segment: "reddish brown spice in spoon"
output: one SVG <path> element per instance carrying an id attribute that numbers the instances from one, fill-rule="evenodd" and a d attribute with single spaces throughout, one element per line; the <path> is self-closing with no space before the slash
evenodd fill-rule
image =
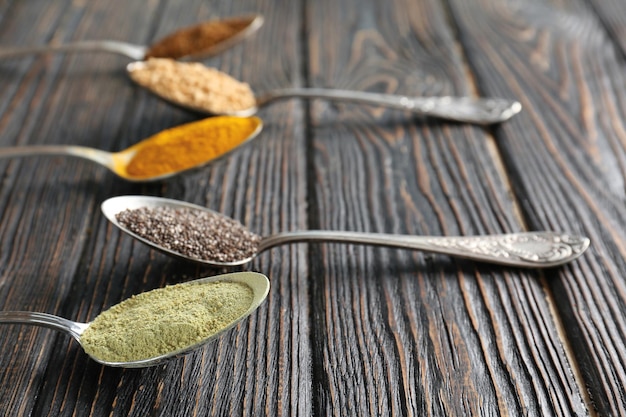
<path id="1" fill-rule="evenodd" d="M 145 59 L 153 57 L 165 57 L 173 59 L 177 59 L 182 57 L 202 54 L 202 52 L 212 48 L 216 45 L 226 41 L 248 28 L 255 16 L 249 17 L 238 17 L 220 20 L 212 20 L 192 26 L 176 31 L 154 43 L 146 52 Z"/>

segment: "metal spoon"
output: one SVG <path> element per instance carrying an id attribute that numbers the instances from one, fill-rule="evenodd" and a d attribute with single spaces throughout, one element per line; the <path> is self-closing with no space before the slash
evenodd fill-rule
<path id="1" fill-rule="evenodd" d="M 406 96 L 334 89 L 310 88 L 288 88 L 269 91 L 255 97 L 255 105 L 247 109 L 232 111 L 220 111 L 222 115 L 250 116 L 256 114 L 260 108 L 278 100 L 292 98 L 323 99 L 327 100 L 372 105 L 410 111 L 416 114 L 431 117 L 482 125 L 487 125 L 506 121 L 521 111 L 522 107 L 518 101 L 496 98 L 480 98 L 444 96 L 436 97 L 410 97 Z M 145 69 L 148 63 L 139 61 L 130 63 L 126 67 L 131 79 L 141 86 L 162 99 L 175 105 L 198 113 L 214 115 L 218 113 L 209 108 L 200 107 L 189 100 L 189 94 L 177 94 L 171 89 L 163 89 L 157 88 L 137 82 L 133 76 L 133 72 Z M 186 85 L 185 80 L 182 76 L 177 85 Z M 177 79 L 175 75 L 167 74 L 170 81 Z"/>
<path id="2" fill-rule="evenodd" d="M 158 138 L 159 133 L 147 138 L 124 150 L 113 153 L 93 148 L 70 145 L 42 145 L 0 148 L 0 159 L 17 157 L 50 155 L 55 156 L 71 156 L 89 160 L 104 166 L 123 179 L 133 182 L 150 182 L 165 179 L 195 169 L 205 166 L 220 159 L 236 149 L 249 142 L 259 134 L 264 124 L 260 118 L 252 117 L 257 127 L 248 137 L 233 149 L 197 165 L 176 171 L 171 171 L 165 174 L 146 177 L 137 177 L 127 173 L 127 167 L 138 150 Z M 203 122 L 199 121 L 168 129 L 168 131 L 188 128 L 191 124 Z"/>
<path id="3" fill-rule="evenodd" d="M 261 252 L 277 245 L 300 242 L 337 242 L 385 246 L 426 251 L 491 263 L 520 267 L 537 268 L 554 267 L 571 261 L 579 257 L 589 246 L 590 240 L 585 237 L 547 231 L 494 235 L 446 237 L 436 236 L 423 236 L 337 231 L 310 230 L 280 233 L 261 238 L 254 253 L 250 256 L 230 262 L 223 262 L 193 258 L 163 247 L 131 231 L 117 220 L 116 215 L 126 210 L 132 210 L 144 207 L 152 208 L 163 207 L 198 210 L 226 219 L 228 217 L 201 206 L 176 200 L 147 196 L 119 196 L 105 200 L 101 206 L 102 212 L 116 226 L 131 236 L 148 245 L 167 254 L 186 260 L 214 266 L 234 266 L 248 263 Z M 242 242 L 232 241 L 229 245 L 235 245 Z"/>
<path id="4" fill-rule="evenodd" d="M 17 57 L 25 55 L 58 52 L 109 52 L 125 56 L 135 60 L 142 60 L 149 56 L 151 51 L 156 50 L 169 36 L 149 46 L 139 45 L 124 42 L 109 40 L 80 41 L 57 45 L 49 45 L 25 47 L 0 47 L 0 59 Z M 253 15 L 233 17 L 205 22 L 203 25 L 221 25 L 228 23 L 241 22 L 243 28 L 231 36 L 207 48 L 182 57 L 175 58 L 188 60 L 215 55 L 231 47 L 254 33 L 262 26 L 264 19 L 260 14 Z M 192 37 L 194 34 L 193 29 L 200 25 L 195 25 L 175 31 L 171 36 L 175 34 Z"/>
<path id="5" fill-rule="evenodd" d="M 357 91 L 315 88 L 292 88 L 288 89 L 279 89 L 266 92 L 256 98 L 256 106 L 246 110 L 231 114 L 240 116 L 256 114 L 260 108 L 274 101 L 290 98 L 324 99 L 329 101 L 350 102 L 360 104 L 379 106 L 408 111 L 424 116 L 482 125 L 488 125 L 506 121 L 521 111 L 522 107 L 520 102 L 499 98 L 479 98 L 446 96 L 434 97 L 414 97 Z"/>
<path id="6" fill-rule="evenodd" d="M 151 358 L 127 362 L 109 362 L 90 355 L 90 357 L 101 364 L 115 367 L 136 368 L 146 367 L 155 365 L 173 357 L 185 354 L 200 347 L 217 338 L 255 311 L 265 299 L 269 291 L 270 282 L 266 276 L 255 272 L 240 272 L 221 275 L 189 281 L 190 284 L 199 284 L 218 281 L 240 283 L 244 284 L 251 288 L 253 293 L 253 299 L 248 309 L 240 316 L 228 324 L 218 332 L 188 347 Z M 0 315 L 0 324 L 23 324 L 40 326 L 68 333 L 81 344 L 81 336 L 91 324 L 71 321 L 61 317 L 45 313 L 22 311 L 2 311 Z"/>

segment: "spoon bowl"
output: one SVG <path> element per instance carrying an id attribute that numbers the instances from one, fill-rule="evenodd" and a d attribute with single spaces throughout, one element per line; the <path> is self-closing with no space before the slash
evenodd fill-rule
<path id="1" fill-rule="evenodd" d="M 216 43 L 205 46 L 182 56 L 170 56 L 174 59 L 189 60 L 198 59 L 216 55 L 242 41 L 254 33 L 263 25 L 264 19 L 260 14 L 238 16 L 222 19 L 216 19 L 181 29 L 149 46 L 140 45 L 124 42 L 109 40 L 79 41 L 58 45 L 49 45 L 25 47 L 0 47 L 0 59 L 14 58 L 27 55 L 60 52 L 108 52 L 124 56 L 134 60 L 143 60 L 150 56 L 168 57 L 163 52 L 171 41 L 172 37 L 176 35 L 184 40 L 186 44 L 193 44 L 202 33 L 199 29 L 210 30 L 222 30 L 224 26 L 231 25 L 237 28 L 231 34 L 218 38 Z"/>
<path id="2" fill-rule="evenodd" d="M 216 339 L 231 329 L 251 314 L 260 306 L 267 296 L 270 284 L 267 276 L 254 272 L 239 272 L 198 279 L 184 284 L 194 285 L 215 282 L 228 282 L 244 284 L 252 290 L 252 300 L 250 306 L 239 316 L 216 332 L 196 343 L 161 355 L 139 360 L 124 362 L 110 362 L 90 355 L 95 361 L 108 366 L 130 368 L 139 368 L 153 366 L 172 358 L 180 356 L 195 350 Z M 23 324 L 40 326 L 64 332 L 70 335 L 82 345 L 81 337 L 93 322 L 87 323 L 74 322 L 64 318 L 49 314 L 36 312 L 21 311 L 9 312 L 11 311 L 0 312 L 0 324 Z"/>
<path id="3" fill-rule="evenodd" d="M 106 218 L 125 233 L 159 251 L 184 260 L 212 266 L 229 267 L 246 264 L 262 252 L 275 246 L 300 242 L 332 242 L 383 246 L 425 251 L 484 262 L 516 267 L 537 268 L 555 267 L 571 261 L 579 257 L 590 245 L 590 241 L 587 237 L 549 231 L 470 236 L 424 236 L 338 231 L 309 230 L 278 233 L 264 238 L 247 231 L 243 225 L 236 221 L 202 206 L 166 198 L 147 196 L 118 196 L 106 200 L 101 204 L 101 209 Z M 236 256 L 222 256 L 219 244 L 207 252 L 206 257 L 193 256 L 157 243 L 155 238 L 133 230 L 120 222 L 118 216 L 123 212 L 139 210 L 144 208 L 151 210 L 162 208 L 172 211 L 178 210 L 177 215 L 181 215 L 185 210 L 216 219 L 232 227 L 233 233 L 224 233 L 225 237 L 234 236 L 224 246 L 227 250 L 238 249 L 237 244 L 241 247 Z M 193 231 L 184 229 L 199 222 L 193 220 L 187 224 L 183 223 L 182 219 L 177 225 L 174 219 L 163 228 L 170 234 L 174 224 L 184 230 L 182 236 L 211 235 L 213 241 L 221 235 L 213 230 L 205 229 L 194 235 Z M 152 218 L 150 231 L 158 230 L 158 219 Z M 181 236 L 176 236 L 179 241 Z"/>
<path id="4" fill-rule="evenodd" d="M 221 117 L 215 117 L 190 123 L 165 130 L 141 141 L 126 149 L 118 152 L 109 152 L 88 147 L 68 145 L 46 145 L 0 148 L 0 159 L 7 158 L 33 156 L 71 156 L 88 160 L 106 167 L 119 177 L 132 182 L 151 182 L 166 179 L 189 171 L 198 169 L 225 157 L 236 149 L 251 141 L 261 132 L 263 125 L 262 120 L 256 117 L 246 118 L 225 116 Z M 179 154 L 190 153 L 198 162 L 190 166 L 181 165 L 177 168 L 172 165 L 172 169 L 158 174 L 150 175 L 140 175 L 129 172 L 129 167 L 139 151 L 155 144 L 163 142 L 162 138 L 166 133 L 171 139 L 175 146 L 174 138 L 183 138 L 186 131 L 201 129 L 212 124 L 225 123 L 241 121 L 237 119 L 245 119 L 252 127 L 249 134 L 229 149 L 217 154 L 208 153 L 204 155 L 195 148 L 181 149 Z"/>

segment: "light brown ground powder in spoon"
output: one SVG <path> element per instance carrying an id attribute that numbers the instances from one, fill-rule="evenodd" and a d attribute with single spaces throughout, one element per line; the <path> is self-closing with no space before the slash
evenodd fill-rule
<path id="1" fill-rule="evenodd" d="M 230 76 L 216 69 L 208 67 L 200 63 L 180 62 L 165 58 L 152 58 L 146 61 L 132 63 L 127 67 L 130 76 L 133 81 L 169 101 L 214 114 L 230 113 L 249 109 L 256 106 L 256 100 L 253 92 L 248 84 L 241 82 Z"/>

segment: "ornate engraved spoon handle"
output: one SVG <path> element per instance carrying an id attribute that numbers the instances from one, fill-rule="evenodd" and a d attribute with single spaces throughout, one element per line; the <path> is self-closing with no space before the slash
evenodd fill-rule
<path id="1" fill-rule="evenodd" d="M 264 238 L 259 247 L 259 251 L 283 244 L 306 241 L 320 241 L 365 244 L 421 250 L 480 261 L 518 267 L 541 268 L 557 266 L 572 261 L 581 255 L 589 246 L 590 240 L 585 237 L 547 231 L 496 235 L 441 237 L 349 232 L 321 231 L 299 231 L 278 234 Z"/>
<path id="2" fill-rule="evenodd" d="M 407 96 L 344 90 L 312 88 L 295 88 L 270 91 L 257 98 L 257 107 L 260 107 L 272 101 L 287 98 L 314 98 L 382 106 L 410 111 L 427 116 L 463 122 L 485 125 L 506 121 L 521 110 L 521 104 L 517 101 L 498 98 L 453 97 L 449 96 L 437 97 L 411 97 Z"/>

